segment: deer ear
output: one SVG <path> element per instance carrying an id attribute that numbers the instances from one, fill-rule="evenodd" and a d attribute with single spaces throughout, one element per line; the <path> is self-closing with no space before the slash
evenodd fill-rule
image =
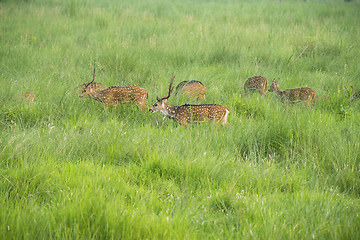
<path id="1" fill-rule="evenodd" d="M 162 102 L 165 103 L 166 103 L 168 99 L 166 98 L 167 99 L 163 99 Z"/>
<path id="2" fill-rule="evenodd" d="M 157 101 L 160 101 L 160 99 L 157 95 Z"/>

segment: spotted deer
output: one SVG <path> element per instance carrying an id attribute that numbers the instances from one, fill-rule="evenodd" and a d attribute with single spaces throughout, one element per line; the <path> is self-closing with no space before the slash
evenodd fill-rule
<path id="1" fill-rule="evenodd" d="M 16 96 L 20 99 L 24 99 L 29 102 L 34 102 L 36 97 L 37 96 L 33 93 L 22 93 L 24 94 L 19 94 Z"/>
<path id="2" fill-rule="evenodd" d="M 348 98 L 350 98 L 350 103 L 351 103 L 356 100 L 360 98 L 360 91 L 354 93 L 354 89 L 352 84 L 350 84 L 351 89 L 351 93 L 349 90 L 345 85 L 345 87 L 348 94 Z"/>
<path id="3" fill-rule="evenodd" d="M 255 77 L 248 78 L 244 85 L 244 91 L 246 96 L 249 92 L 259 92 L 261 96 L 265 95 L 268 90 L 268 81 L 265 77 L 259 76 L 253 76 Z"/>
<path id="4" fill-rule="evenodd" d="M 278 88 L 279 85 L 277 81 L 273 81 L 271 86 L 270 87 L 269 92 L 275 92 L 276 97 L 283 103 L 289 102 L 287 103 L 305 102 L 307 103 L 307 107 L 309 107 L 310 103 L 315 100 L 315 91 L 309 88 L 305 88 L 289 89 L 282 91 L 281 92 Z"/>
<path id="5" fill-rule="evenodd" d="M 167 104 L 167 101 L 173 91 L 173 87 L 172 87 L 175 76 L 173 75 L 169 87 L 169 91 L 167 95 L 161 98 L 157 97 L 157 102 L 148 110 L 154 113 L 160 111 L 167 117 L 179 123 L 184 126 L 186 126 L 191 122 L 199 123 L 208 120 L 213 120 L 224 125 L 228 125 L 228 120 L 229 108 L 215 104 L 210 104 L 192 105 L 188 104 L 177 106 L 172 106 Z"/>
<path id="6" fill-rule="evenodd" d="M 201 82 L 196 80 L 192 80 L 190 81 L 184 81 L 178 84 L 176 88 L 175 89 L 175 95 L 180 95 L 185 96 L 192 100 L 197 100 L 202 102 L 205 100 L 206 94 L 206 89 L 205 85 Z"/>
<path id="7" fill-rule="evenodd" d="M 94 68 L 93 79 L 90 83 L 85 85 L 83 92 L 80 97 L 88 96 L 96 100 L 98 100 L 109 106 L 115 106 L 120 103 L 132 103 L 136 104 L 139 109 L 149 108 L 144 101 L 148 98 L 148 92 L 146 89 L 136 86 L 127 86 L 123 87 L 115 86 L 107 88 L 108 89 L 100 90 L 96 89 L 92 84 L 95 79 L 95 70 Z"/>

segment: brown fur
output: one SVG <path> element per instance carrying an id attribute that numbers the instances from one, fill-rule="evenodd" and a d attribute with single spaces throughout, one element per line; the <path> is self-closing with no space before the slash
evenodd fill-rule
<path id="1" fill-rule="evenodd" d="M 253 76 L 255 77 L 248 78 L 244 85 L 244 89 L 245 95 L 249 93 L 250 92 L 259 92 L 261 96 L 265 95 L 268 90 L 268 81 L 265 77 L 259 76 Z"/>
<path id="2" fill-rule="evenodd" d="M 204 101 L 206 96 L 206 88 L 204 84 L 202 82 L 194 80 L 190 80 L 192 81 L 184 81 L 177 85 L 177 86 L 175 90 L 175 95 L 176 95 L 180 94 L 188 97 L 189 99 L 194 100 Z"/>
<path id="3" fill-rule="evenodd" d="M 160 111 L 169 118 L 174 120 L 182 125 L 187 126 L 191 122 L 199 123 L 200 122 L 204 122 L 208 120 L 213 120 L 224 125 L 228 125 L 227 116 L 228 118 L 229 108 L 215 104 L 190 105 L 187 104 L 179 106 L 173 106 L 166 104 L 166 100 L 161 100 L 154 104 L 150 109 L 151 112 L 155 112 Z"/>
<path id="4" fill-rule="evenodd" d="M 89 96 L 93 98 L 102 102 L 107 105 L 114 106 L 120 103 L 132 103 L 136 104 L 138 108 L 148 108 L 145 101 L 148 97 L 148 92 L 147 90 L 137 86 L 115 87 L 110 87 L 106 89 L 102 90 L 98 90 L 92 87 L 87 86 L 83 92 L 80 97 Z"/>
<path id="5" fill-rule="evenodd" d="M 24 99 L 29 102 L 34 102 L 36 97 L 36 95 L 32 93 L 26 93 L 22 94 L 18 94 L 17 97 L 21 99 Z"/>
<path id="6" fill-rule="evenodd" d="M 309 104 L 310 106 L 311 101 L 315 101 L 315 95 L 316 95 L 315 91 L 309 88 L 304 88 L 290 89 L 282 91 L 279 91 L 278 86 L 279 86 L 278 82 L 274 81 L 273 81 L 271 86 L 270 87 L 269 92 L 273 92 L 274 91 L 277 98 L 283 103 L 287 102 L 291 103 L 300 102 L 306 102 L 308 108 Z"/>

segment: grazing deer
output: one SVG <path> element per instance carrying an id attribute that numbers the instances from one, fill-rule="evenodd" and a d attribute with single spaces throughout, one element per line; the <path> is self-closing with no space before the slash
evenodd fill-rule
<path id="1" fill-rule="evenodd" d="M 95 88 L 91 85 L 95 79 L 95 70 L 94 68 L 93 79 L 90 83 L 85 85 L 83 92 L 80 97 L 88 96 L 94 99 L 102 102 L 107 105 L 114 106 L 120 103 L 135 103 L 139 109 L 148 108 L 144 100 L 148 98 L 148 92 L 147 90 L 137 86 L 128 86 L 122 87 L 116 86 L 107 88 L 103 90 L 99 90 Z"/>
<path id="2" fill-rule="evenodd" d="M 36 97 L 36 95 L 32 93 L 24 93 L 22 94 L 18 94 L 17 96 L 18 98 L 27 100 L 29 102 L 34 102 L 34 101 Z"/>
<path id="3" fill-rule="evenodd" d="M 279 91 L 278 87 L 279 85 L 277 81 L 273 81 L 271 86 L 270 87 L 269 92 L 275 92 L 276 97 L 283 103 L 287 102 L 291 103 L 300 102 L 305 102 L 307 103 L 307 107 L 309 107 L 310 103 L 315 100 L 315 91 L 309 88 L 304 88 L 290 89 L 282 91 Z"/>
<path id="4" fill-rule="evenodd" d="M 348 98 L 350 98 L 350 103 L 351 103 L 356 100 L 360 98 L 360 91 L 354 93 L 354 89 L 351 83 L 350 85 L 351 89 L 351 93 L 349 90 L 345 85 L 345 87 L 348 94 Z"/>
<path id="5" fill-rule="evenodd" d="M 261 96 L 265 95 L 268 90 L 268 81 L 265 77 L 259 76 L 253 76 L 255 77 L 248 78 L 244 85 L 244 91 L 246 96 L 248 93 L 249 92 L 259 92 Z"/>
<path id="6" fill-rule="evenodd" d="M 206 89 L 205 85 L 201 82 L 196 80 L 192 80 L 190 81 L 184 81 L 180 83 L 179 83 L 175 89 L 175 95 L 181 94 L 182 95 L 189 97 L 190 99 L 195 100 L 204 101 L 206 96 Z"/>
<path id="7" fill-rule="evenodd" d="M 171 106 L 166 103 L 171 94 L 174 88 L 172 87 L 175 76 L 173 74 L 169 87 L 169 91 L 167 95 L 161 98 L 157 97 L 157 102 L 148 110 L 154 113 L 160 111 L 166 116 L 171 119 L 180 124 L 186 126 L 191 122 L 203 122 L 206 120 L 213 120 L 224 125 L 228 124 L 227 117 L 228 119 L 229 109 L 226 107 L 214 104 L 210 104 L 194 105 L 187 104 L 179 106 Z"/>

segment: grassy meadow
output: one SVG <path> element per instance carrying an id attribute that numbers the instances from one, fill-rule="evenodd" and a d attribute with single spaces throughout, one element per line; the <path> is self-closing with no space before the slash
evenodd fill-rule
<path id="1" fill-rule="evenodd" d="M 336 0 L 282 0 L 205 1 L 173 0 L 96 1 L 92 0 L 0 0 L 0 239 L 360 239 L 360 99 L 350 104 L 345 87 L 354 86 L 354 90 L 360 90 L 360 2 Z M 157 96 L 166 96 L 171 76 L 175 72 L 175 84 L 196 78 L 207 86 L 206 103 L 216 103 L 230 108 L 229 127 L 207 123 L 183 127 L 159 113 L 142 113 L 134 105 L 126 104 L 108 108 L 100 102 L 87 98 L 80 98 L 74 87 L 92 80 L 93 67 L 96 67 L 96 81 L 109 86 L 141 86 L 149 91 L 148 106 L 154 105 Z M 273 94 L 244 96 L 243 85 L 247 78 L 258 75 L 278 81 L 280 90 L 302 87 L 309 87 L 316 91 L 316 102 L 308 108 L 303 104 L 283 105 Z M 32 103 L 17 98 L 18 93 L 36 93 L 36 100 Z M 168 103 L 174 105 L 189 103 L 186 99 L 171 96 Z"/>

